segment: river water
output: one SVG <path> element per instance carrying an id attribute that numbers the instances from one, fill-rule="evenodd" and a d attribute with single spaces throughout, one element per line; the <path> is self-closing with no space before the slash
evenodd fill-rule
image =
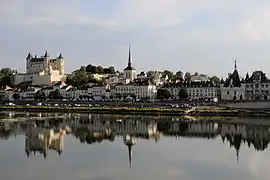
<path id="1" fill-rule="evenodd" d="M 53 179 L 62 180 L 136 180 L 140 179 L 151 180 L 237 180 L 269 180 L 269 170 L 270 155 L 267 147 L 270 140 L 270 120 L 264 119 L 242 119 L 232 118 L 226 121 L 220 121 L 213 118 L 200 119 L 187 117 L 183 119 L 168 117 L 121 116 L 111 115 L 46 114 L 19 114 L 10 112 L 1 114 L 0 133 L 0 180 L 49 180 Z"/>

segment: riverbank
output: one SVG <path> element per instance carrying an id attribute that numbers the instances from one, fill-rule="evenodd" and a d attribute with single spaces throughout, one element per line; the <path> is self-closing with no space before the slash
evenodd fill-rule
<path id="1" fill-rule="evenodd" d="M 73 113 L 77 113 L 110 114 L 134 115 L 154 115 L 161 116 L 159 115 L 170 116 L 181 116 L 185 115 L 194 116 L 258 116 L 258 112 L 247 112 L 238 110 L 216 109 L 197 109 L 189 113 L 185 113 L 185 110 L 181 109 L 174 108 L 146 108 L 124 107 L 61 107 L 41 106 L 0 106 L 0 111 L 10 111 L 33 112 L 56 112 Z M 265 113 L 260 111 L 260 116 L 270 116 L 270 114 Z"/>

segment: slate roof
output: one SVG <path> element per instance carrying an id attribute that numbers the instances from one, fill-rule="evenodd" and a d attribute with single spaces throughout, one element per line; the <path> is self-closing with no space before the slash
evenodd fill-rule
<path id="1" fill-rule="evenodd" d="M 253 83 L 253 80 L 257 79 L 256 78 L 256 76 L 260 76 L 260 83 L 270 83 L 270 81 L 266 76 L 266 74 L 261 71 L 256 71 L 254 72 L 253 72 L 251 76 L 244 82 L 249 83 Z"/>
<path id="2" fill-rule="evenodd" d="M 234 69 L 233 73 L 231 75 L 230 73 L 227 79 L 226 79 L 224 83 L 224 87 L 229 87 L 232 80 L 232 82 L 233 87 L 241 87 L 241 82 L 239 74 L 237 70 L 238 69 Z"/>

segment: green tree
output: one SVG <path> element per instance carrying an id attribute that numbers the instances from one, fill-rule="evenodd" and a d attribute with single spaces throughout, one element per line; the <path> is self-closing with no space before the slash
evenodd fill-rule
<path id="1" fill-rule="evenodd" d="M 103 67 L 99 66 L 97 66 L 97 73 L 100 74 L 104 74 L 104 70 Z"/>
<path id="2" fill-rule="evenodd" d="M 58 99 L 63 99 L 63 97 L 61 95 L 59 90 L 57 89 L 54 91 L 50 92 L 49 96 L 47 97 L 50 99 L 55 99 L 60 100 Z"/>
<path id="3" fill-rule="evenodd" d="M 221 81 L 219 77 L 215 76 L 211 76 L 213 77 L 210 77 L 210 81 L 211 81 L 217 84 L 220 84 Z"/>
<path id="4" fill-rule="evenodd" d="M 34 98 L 36 100 L 46 100 L 46 96 L 44 92 L 40 90 L 39 90 L 35 93 Z"/>
<path id="5" fill-rule="evenodd" d="M 169 90 L 164 88 L 161 88 L 157 90 L 157 98 L 160 99 L 167 99 L 171 97 L 171 94 Z"/>
<path id="6" fill-rule="evenodd" d="M 111 65 L 108 69 L 108 73 L 106 74 L 115 74 L 115 68 L 112 66 Z"/>
<path id="7" fill-rule="evenodd" d="M 183 78 L 183 72 L 181 71 L 177 71 L 175 74 L 176 78 L 178 79 Z"/>
<path id="8" fill-rule="evenodd" d="M 20 97 L 21 96 L 17 93 L 14 93 L 12 96 L 14 100 L 18 100 Z"/>
<path id="9" fill-rule="evenodd" d="M 190 72 L 186 72 L 184 78 L 186 81 L 190 81 L 191 79 L 191 73 Z"/>
<path id="10" fill-rule="evenodd" d="M 149 71 L 146 73 L 147 77 L 152 77 L 153 76 L 155 72 L 153 71 Z"/>
<path id="11" fill-rule="evenodd" d="M 1 86 L 6 85 L 11 86 L 13 83 L 13 75 L 18 73 L 16 72 L 18 71 L 8 68 L 2 68 L 0 71 L 0 84 Z"/>
<path id="12" fill-rule="evenodd" d="M 180 99 L 187 99 L 189 97 L 188 92 L 186 88 L 182 88 L 182 90 L 181 88 L 178 95 Z"/>
<path id="13" fill-rule="evenodd" d="M 174 73 L 168 70 L 164 70 L 163 74 L 166 76 L 167 75 L 169 79 L 172 79 L 174 74 L 172 74 Z"/>

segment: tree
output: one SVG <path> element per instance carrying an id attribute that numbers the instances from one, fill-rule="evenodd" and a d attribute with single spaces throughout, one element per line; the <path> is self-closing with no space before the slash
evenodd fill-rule
<path id="1" fill-rule="evenodd" d="M 198 76 L 199 74 L 200 73 L 196 72 L 195 71 L 194 76 Z"/>
<path id="2" fill-rule="evenodd" d="M 44 92 L 40 90 L 39 90 L 35 93 L 34 98 L 36 100 L 46 100 L 46 96 Z"/>
<path id="3" fill-rule="evenodd" d="M 149 71 L 146 73 L 147 77 L 149 77 L 153 76 L 155 72 L 153 71 Z"/>
<path id="4" fill-rule="evenodd" d="M 174 74 L 172 74 L 174 73 L 168 70 L 164 70 L 163 74 L 166 76 L 167 75 L 169 79 L 172 79 Z"/>
<path id="5" fill-rule="evenodd" d="M 108 74 L 115 74 L 115 68 L 112 66 L 111 65 L 108 69 L 107 75 Z"/>
<path id="6" fill-rule="evenodd" d="M 20 98 L 20 95 L 18 93 L 14 93 L 12 96 L 14 100 L 16 100 Z"/>
<path id="7" fill-rule="evenodd" d="M 180 99 L 187 99 L 189 95 L 188 96 L 188 92 L 187 89 L 183 88 L 181 89 L 180 90 L 178 95 Z"/>
<path id="8" fill-rule="evenodd" d="M 191 79 L 191 73 L 190 72 L 186 72 L 184 78 L 186 81 L 190 81 Z"/>
<path id="9" fill-rule="evenodd" d="M 104 74 L 104 70 L 103 67 L 99 66 L 97 66 L 97 73 L 100 74 Z"/>
<path id="10" fill-rule="evenodd" d="M 177 71 L 175 74 L 176 78 L 178 79 L 183 78 L 183 72 L 181 71 Z"/>
<path id="11" fill-rule="evenodd" d="M 214 76 L 210 78 L 210 81 L 214 82 L 216 84 L 220 84 L 221 80 L 216 76 Z"/>
<path id="12" fill-rule="evenodd" d="M 131 94 L 131 97 L 134 99 L 136 99 L 137 96 L 135 94 Z"/>
<path id="13" fill-rule="evenodd" d="M 11 77 L 15 74 L 17 74 L 17 71 L 9 68 L 2 68 L 0 71 L 0 84 L 1 86 L 6 85 L 11 86 L 12 84 L 13 78 Z"/>
<path id="14" fill-rule="evenodd" d="M 158 89 L 157 92 L 157 98 L 160 99 L 167 99 L 171 97 L 171 94 L 169 90 L 164 88 L 160 88 L 162 89 Z"/>
<path id="15" fill-rule="evenodd" d="M 47 97 L 50 99 L 59 99 L 57 100 L 62 99 L 64 98 L 62 97 L 59 90 L 57 89 L 54 91 L 50 92 L 49 96 Z"/>

